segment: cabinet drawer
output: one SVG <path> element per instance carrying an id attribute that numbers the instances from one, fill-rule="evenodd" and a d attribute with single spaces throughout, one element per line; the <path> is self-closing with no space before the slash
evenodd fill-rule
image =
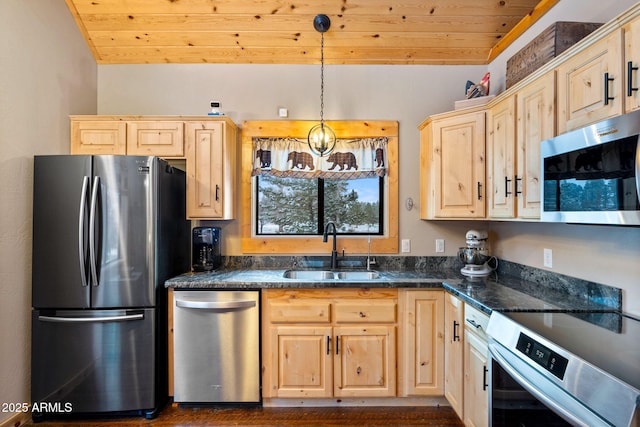
<path id="1" fill-rule="evenodd" d="M 335 313 L 335 321 L 338 323 L 360 323 L 364 322 L 377 323 L 396 323 L 396 301 L 392 300 L 372 301 L 373 300 L 365 301 L 360 300 L 351 302 L 342 302 L 336 303 L 334 307 Z"/>
<path id="2" fill-rule="evenodd" d="M 270 315 L 269 319 L 271 323 L 330 323 L 330 303 L 327 301 L 311 301 L 297 301 L 294 303 L 283 301 L 269 301 L 269 311 Z"/>
<path id="3" fill-rule="evenodd" d="M 465 328 L 470 331 L 477 334 L 481 338 L 485 341 L 487 340 L 486 330 L 488 325 L 489 316 L 469 304 L 465 304 L 464 314 L 465 320 Z"/>

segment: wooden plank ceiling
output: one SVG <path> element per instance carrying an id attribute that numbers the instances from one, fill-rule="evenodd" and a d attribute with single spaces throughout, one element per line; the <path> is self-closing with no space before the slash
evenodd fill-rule
<path id="1" fill-rule="evenodd" d="M 281 0 L 65 0 L 98 64 L 198 63 L 316 64 L 320 62 L 320 35 L 313 27 L 313 18 L 320 13 L 330 16 L 332 26 L 325 34 L 325 63 L 333 64 L 486 64 L 560 0 Z"/>

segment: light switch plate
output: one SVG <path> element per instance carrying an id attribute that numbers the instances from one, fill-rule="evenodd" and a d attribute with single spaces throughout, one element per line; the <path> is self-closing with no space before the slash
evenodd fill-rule
<path id="1" fill-rule="evenodd" d="M 401 250 L 403 253 L 407 253 L 411 252 L 411 240 L 409 239 L 402 239 L 401 244 Z"/>
<path id="2" fill-rule="evenodd" d="M 543 251 L 543 263 L 544 267 L 551 268 L 553 267 L 552 253 L 552 249 L 544 248 Z"/>

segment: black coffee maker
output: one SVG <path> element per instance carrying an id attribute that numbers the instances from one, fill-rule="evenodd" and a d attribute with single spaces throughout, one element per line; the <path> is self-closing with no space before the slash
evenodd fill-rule
<path id="1" fill-rule="evenodd" d="M 195 272 L 209 271 L 217 269 L 221 264 L 221 241 L 220 237 L 221 229 L 217 227 L 194 227 L 192 231 L 192 270 Z"/>

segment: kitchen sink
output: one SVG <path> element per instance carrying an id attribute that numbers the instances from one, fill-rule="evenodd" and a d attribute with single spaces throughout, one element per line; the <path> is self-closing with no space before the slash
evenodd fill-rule
<path id="1" fill-rule="evenodd" d="M 342 271 L 337 273 L 337 279 L 344 280 L 371 280 L 378 279 L 380 275 L 377 271 Z"/>
<path id="2" fill-rule="evenodd" d="M 289 279 L 312 280 L 330 280 L 334 279 L 334 272 L 330 271 L 318 270 L 288 270 L 284 272 L 283 277 Z"/>
<path id="3" fill-rule="evenodd" d="M 376 271 L 342 271 L 312 270 L 288 270 L 284 272 L 283 277 L 288 279 L 311 280 L 332 280 L 336 279 L 341 280 L 374 280 L 379 278 L 380 274 Z"/>

